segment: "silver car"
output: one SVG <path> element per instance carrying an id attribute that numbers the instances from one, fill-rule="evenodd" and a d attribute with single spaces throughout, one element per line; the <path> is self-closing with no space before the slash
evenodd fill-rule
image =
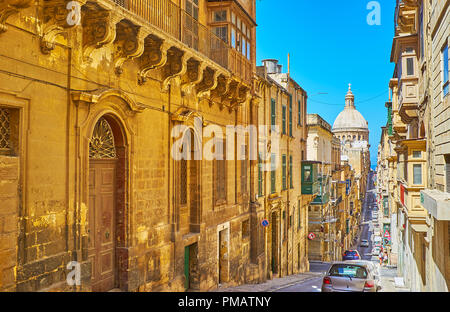
<path id="1" fill-rule="evenodd" d="M 375 272 L 371 265 L 360 260 L 355 260 L 353 261 L 341 261 L 332 263 L 329 269 L 323 279 L 322 288 L 321 287 L 322 292 L 377 292 L 380 288 Z"/>

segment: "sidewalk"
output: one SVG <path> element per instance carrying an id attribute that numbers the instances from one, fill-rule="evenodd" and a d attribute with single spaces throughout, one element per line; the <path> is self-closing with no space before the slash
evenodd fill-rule
<path id="1" fill-rule="evenodd" d="M 273 292 L 278 290 L 282 288 L 288 287 L 302 282 L 322 276 L 322 273 L 310 272 L 306 272 L 300 274 L 288 276 L 280 278 L 276 278 L 272 280 L 268 280 L 267 282 L 259 284 L 249 284 L 233 287 L 229 287 L 223 286 L 216 289 L 212 290 L 212 292 Z"/>
<path id="2" fill-rule="evenodd" d="M 403 287 L 399 285 L 396 285 L 395 280 L 396 277 L 397 279 L 397 272 L 396 267 L 389 266 L 385 266 L 380 268 L 381 280 L 381 284 L 382 288 L 379 292 L 408 292 L 411 290 L 410 289 L 403 286 Z"/>

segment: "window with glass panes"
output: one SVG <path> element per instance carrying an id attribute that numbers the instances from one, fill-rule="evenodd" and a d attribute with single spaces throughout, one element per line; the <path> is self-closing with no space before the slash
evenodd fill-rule
<path id="1" fill-rule="evenodd" d="M 262 163 L 261 158 L 262 160 L 262 155 L 260 151 L 258 159 L 258 196 L 262 196 L 263 194 L 263 178 Z"/>
<path id="2" fill-rule="evenodd" d="M 271 99 L 271 126 L 275 126 L 276 124 L 276 104 L 274 99 Z"/>
<path id="3" fill-rule="evenodd" d="M 219 10 L 217 11 L 213 11 L 212 14 L 212 29 L 215 35 L 222 40 L 227 43 L 229 42 L 228 37 L 228 14 L 227 10 Z"/>
<path id="4" fill-rule="evenodd" d="M 420 164 L 414 164 L 413 167 L 413 183 L 414 185 L 418 185 L 422 184 L 422 165 Z"/>
<path id="5" fill-rule="evenodd" d="M 231 46 L 243 54 L 246 58 L 250 60 L 251 54 L 251 28 L 244 22 L 242 18 L 241 18 L 233 12 L 231 12 Z"/>
<path id="6" fill-rule="evenodd" d="M 198 0 L 185 0 L 185 10 L 187 14 L 184 17 L 184 42 L 189 46 L 197 50 L 198 50 L 198 41 L 199 43 L 198 34 L 198 23 L 199 13 Z"/>
<path id="7" fill-rule="evenodd" d="M 444 96 L 448 95 L 449 91 L 449 62 L 448 47 L 448 43 L 444 48 L 442 52 L 443 70 L 443 94 Z"/>
<path id="8" fill-rule="evenodd" d="M 302 125 L 301 120 L 302 113 L 301 110 L 301 102 L 302 101 L 298 100 L 298 125 L 302 126 L 300 125 Z"/>
<path id="9" fill-rule="evenodd" d="M 286 134 L 286 106 L 283 105 L 282 108 L 282 133 L 285 134 Z"/>

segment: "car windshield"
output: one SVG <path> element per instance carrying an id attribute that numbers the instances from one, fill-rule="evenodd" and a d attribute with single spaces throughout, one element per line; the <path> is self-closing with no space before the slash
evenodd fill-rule
<path id="1" fill-rule="evenodd" d="M 361 266 L 357 265 L 349 264 L 335 264 L 331 267 L 329 275 L 331 276 L 344 277 L 359 278 L 363 279 L 367 278 L 367 272 L 365 268 Z"/>
<path id="2" fill-rule="evenodd" d="M 357 254 L 356 251 L 347 251 L 343 254 L 346 255 L 356 255 Z"/>

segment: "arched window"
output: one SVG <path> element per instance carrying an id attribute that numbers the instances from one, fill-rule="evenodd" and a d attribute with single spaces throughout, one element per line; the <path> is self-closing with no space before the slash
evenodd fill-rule
<path id="1" fill-rule="evenodd" d="M 107 120 L 101 117 L 95 126 L 89 145 L 89 157 L 92 159 L 112 159 L 116 158 L 116 152 L 114 140 L 114 136 L 111 128 Z"/>

